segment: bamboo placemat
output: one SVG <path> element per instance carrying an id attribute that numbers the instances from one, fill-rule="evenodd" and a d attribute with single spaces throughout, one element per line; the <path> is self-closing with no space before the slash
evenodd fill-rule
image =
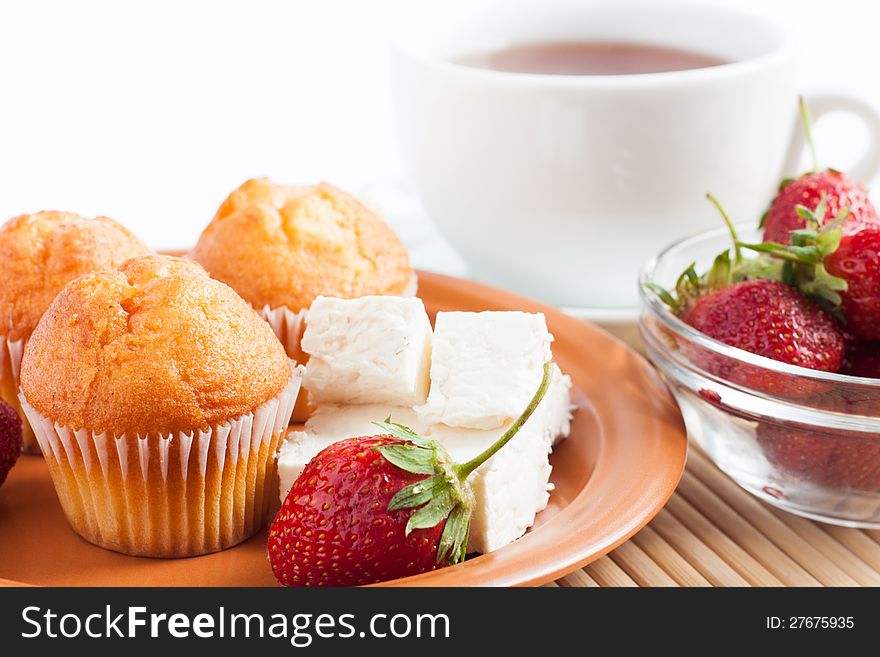
<path id="1" fill-rule="evenodd" d="M 880 586 L 880 531 L 845 528 L 815 522 L 778 510 L 744 491 L 712 464 L 698 447 L 691 445 L 686 469 L 677 491 L 651 523 L 615 551 L 550 585 L 567 587 L 644 586 Z"/>

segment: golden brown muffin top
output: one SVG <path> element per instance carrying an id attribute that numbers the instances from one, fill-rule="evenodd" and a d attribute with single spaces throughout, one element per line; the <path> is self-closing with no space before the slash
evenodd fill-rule
<path id="1" fill-rule="evenodd" d="M 0 226 L 0 336 L 15 340 L 28 337 L 56 295 L 67 282 L 81 275 L 92 271 L 115 268 L 129 258 L 145 255 L 151 252 L 139 239 L 118 223 L 106 217 L 87 219 L 75 214 L 63 212 L 42 212 L 35 214 L 18 216 Z"/>
<path id="2" fill-rule="evenodd" d="M 127 261 L 117 270 L 90 273 L 74 280 L 62 289 L 39 323 L 27 345 L 22 363 L 21 388 L 28 402 L 43 415 L 64 426 L 100 432 L 152 435 L 209 428 L 247 413 L 282 393 L 291 375 L 290 363 L 269 325 L 229 287 L 210 278 L 199 264 L 167 256 L 148 256 Z"/>
<path id="3" fill-rule="evenodd" d="M 213 277 L 230 285 L 256 308 L 285 306 L 294 311 L 307 308 L 318 295 L 351 298 L 368 295 L 395 295 L 403 293 L 410 284 L 413 274 L 406 250 L 393 230 L 376 215 L 347 193 L 324 183 L 313 186 L 287 186 L 272 183 L 265 179 L 254 179 L 246 182 L 228 197 L 201 236 L 192 256 L 206 268 Z"/>

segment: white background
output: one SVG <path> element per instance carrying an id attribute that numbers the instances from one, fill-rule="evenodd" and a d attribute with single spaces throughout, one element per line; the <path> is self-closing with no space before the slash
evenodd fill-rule
<path id="1" fill-rule="evenodd" d="M 370 190 L 379 195 L 403 175 L 397 153 L 387 80 L 386 37 L 389 16 L 399 0 L 277 0 L 204 2 L 156 0 L 138 3 L 103 0 L 2 2 L 0 20 L 0 219 L 41 209 L 68 209 L 88 215 L 105 214 L 126 223 L 155 248 L 190 246 L 227 193 L 248 177 L 266 175 L 283 182 L 329 181 L 358 193 Z M 801 89 L 855 91 L 880 107 L 880 4 L 863 0 L 739 0 L 736 5 L 781 21 L 794 33 L 801 48 Z M 831 117 L 816 130 L 823 162 L 841 167 L 856 159 L 863 136 L 859 126 Z M 402 212 L 392 212 L 392 222 L 414 249 L 416 264 L 439 269 L 456 269 L 443 250 L 423 246 L 430 230 Z"/>

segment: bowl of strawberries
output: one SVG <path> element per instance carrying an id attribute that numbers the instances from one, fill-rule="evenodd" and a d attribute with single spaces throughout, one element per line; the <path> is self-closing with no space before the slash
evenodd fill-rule
<path id="1" fill-rule="evenodd" d="M 836 169 L 815 170 L 784 182 L 764 217 L 750 225 L 733 225 L 719 203 L 710 196 L 727 225 L 673 244 L 648 263 L 641 274 L 641 334 L 650 358 L 663 374 L 681 408 L 691 438 L 740 486 L 784 510 L 822 521 L 849 526 L 880 528 L 880 220 L 863 187 Z M 809 135 L 809 121 L 804 108 L 805 126 Z"/>

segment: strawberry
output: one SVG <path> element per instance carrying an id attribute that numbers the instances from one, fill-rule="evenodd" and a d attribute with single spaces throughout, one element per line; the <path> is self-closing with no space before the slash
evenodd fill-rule
<path id="1" fill-rule="evenodd" d="M 270 529 L 269 554 L 274 574 L 280 583 L 290 586 L 359 585 L 417 574 L 437 567 L 437 547 L 446 523 L 445 517 L 433 526 L 406 531 L 412 512 L 408 509 L 389 510 L 389 503 L 400 490 L 426 480 L 425 476 L 409 472 L 392 464 L 377 448 L 406 448 L 407 442 L 389 435 L 352 438 L 332 444 L 316 456 L 307 466 L 291 490 Z"/>
<path id="2" fill-rule="evenodd" d="M 9 472 L 15 464 L 21 453 L 22 445 L 22 425 L 18 413 L 8 404 L 0 399 L 0 486 L 4 483 Z"/>
<path id="3" fill-rule="evenodd" d="M 794 476 L 818 483 L 824 481 L 835 450 L 835 440 L 831 437 L 777 424 L 767 423 L 760 423 L 757 429 L 756 438 L 769 462 L 787 475 Z"/>
<path id="4" fill-rule="evenodd" d="M 838 443 L 830 463 L 825 479 L 829 485 L 852 488 L 865 491 L 874 492 L 880 490 L 880 443 L 867 441 L 862 437 L 854 437 L 850 439 L 838 439 Z"/>
<path id="5" fill-rule="evenodd" d="M 828 169 L 823 171 L 807 173 L 794 180 L 785 180 L 767 212 L 762 219 L 761 226 L 764 230 L 764 241 L 790 244 L 791 232 L 803 228 L 807 224 L 797 211 L 797 205 L 815 208 L 823 197 L 827 200 L 828 213 L 835 217 L 844 207 L 848 209 L 847 222 L 857 225 L 880 225 L 880 220 L 863 187 L 838 170 Z"/>
<path id="6" fill-rule="evenodd" d="M 699 299 L 681 316 L 684 322 L 720 342 L 785 363 L 820 370 L 833 372 L 838 370 L 843 358 L 845 345 L 843 335 L 830 316 L 800 292 L 780 281 L 764 279 L 754 279 L 735 283 Z"/>
<path id="7" fill-rule="evenodd" d="M 846 289 L 841 291 L 841 310 L 846 319 L 846 329 L 854 336 L 863 340 L 880 340 L 880 225 L 861 226 L 854 229 L 845 225 L 838 249 L 824 257 L 824 265 L 830 275 L 838 277 L 846 282 Z"/>
<path id="8" fill-rule="evenodd" d="M 342 586 L 363 585 L 417 574 L 464 560 L 474 501 L 467 477 L 507 443 L 532 414 L 545 394 L 552 370 L 548 362 L 540 386 L 524 412 L 494 445 L 464 464 L 452 463 L 441 445 L 389 420 L 376 423 L 385 434 L 341 440 L 320 452 L 308 464 L 291 489 L 270 528 L 268 544 L 269 561 L 276 579 L 285 586 Z"/>
<path id="9" fill-rule="evenodd" d="M 849 344 L 839 373 L 854 376 L 870 378 L 880 378 L 880 342 L 865 342 L 857 341 Z"/>
<path id="10" fill-rule="evenodd" d="M 768 460 L 784 474 L 820 485 L 861 490 L 871 492 L 880 490 L 880 443 L 866 440 L 861 436 L 846 433 L 828 434 L 769 423 L 761 423 L 758 427 L 756 437 Z"/>
<path id="11" fill-rule="evenodd" d="M 806 227 L 805 219 L 798 211 L 798 205 L 814 209 L 822 198 L 826 199 L 828 213 L 835 217 L 844 209 L 848 210 L 847 223 L 856 225 L 879 224 L 880 220 L 863 187 L 838 170 L 830 168 L 819 172 L 814 142 L 812 138 L 811 119 L 806 103 L 801 98 L 799 106 L 805 135 L 812 155 L 813 170 L 795 179 L 783 179 L 776 196 L 759 224 L 764 230 L 764 241 L 788 244 L 791 240 L 791 232 Z"/>
<path id="12" fill-rule="evenodd" d="M 813 406 L 825 410 L 853 415 L 875 417 L 880 406 L 880 391 L 877 386 L 848 383 L 831 387 L 814 400 Z M 880 343 L 874 342 L 850 341 L 838 374 L 867 378 L 880 378 Z"/>
<path id="13" fill-rule="evenodd" d="M 823 306 L 844 322 L 849 335 L 862 340 L 880 340 L 880 225 L 848 222 L 848 211 L 845 207 L 832 221 L 826 221 L 827 199 L 822 198 L 814 210 L 799 205 L 798 212 L 806 223 L 805 227 L 792 232 L 790 244 L 771 242 L 740 246 L 769 255 L 783 262 L 783 278 L 803 291 L 814 294 Z"/>

